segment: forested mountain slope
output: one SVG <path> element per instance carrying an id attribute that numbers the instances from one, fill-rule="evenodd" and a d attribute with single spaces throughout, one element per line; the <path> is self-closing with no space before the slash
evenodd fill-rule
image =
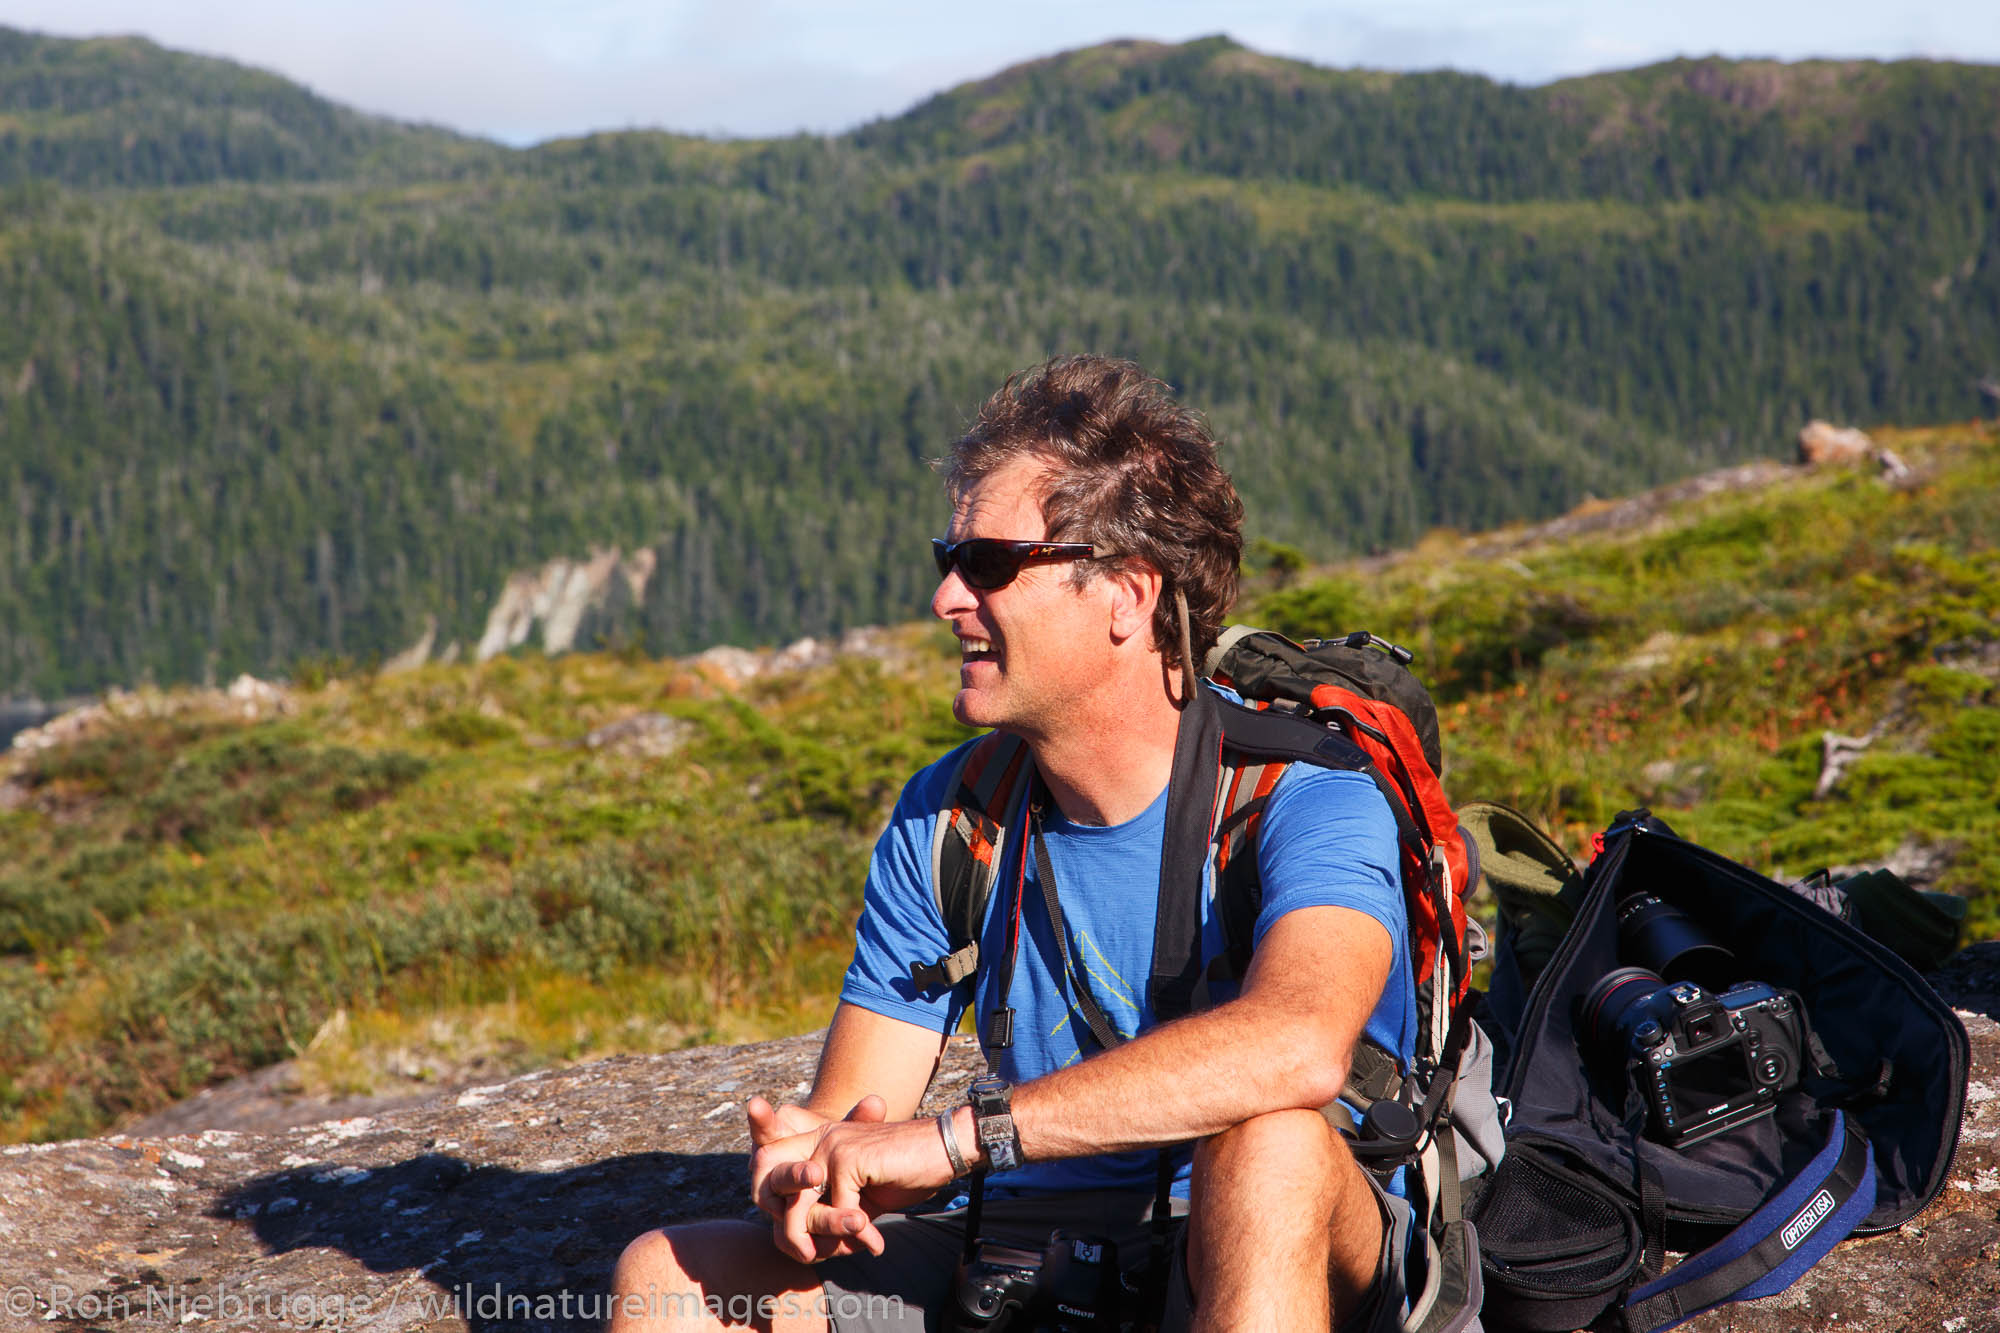
<path id="1" fill-rule="evenodd" d="M 1933 420 L 1973 415 L 1979 378 L 2000 366 L 2000 70 L 1965 66 L 1685 62 L 1525 90 L 1469 76 L 1329 72 L 1222 42 L 1097 47 L 1011 70 L 842 137 L 719 142 L 654 133 L 604 134 L 515 151 L 351 114 L 269 76 L 128 41 L 82 43 L 0 33 L 1 179 L 0 303 L 0 694 L 288 670 L 303 657 L 375 658 L 410 643 L 434 614 L 441 642 L 473 643 L 509 571 L 605 545 L 655 548 L 659 570 L 608 634 L 656 652 L 787 638 L 912 615 L 929 590 L 922 545 L 943 508 L 926 466 L 1001 377 L 1059 350 L 1134 355 L 1212 415 L 1247 500 L 1253 533 L 1325 556 L 1402 544 L 1432 526 L 1482 527 L 1785 447 L 1804 418 Z"/>

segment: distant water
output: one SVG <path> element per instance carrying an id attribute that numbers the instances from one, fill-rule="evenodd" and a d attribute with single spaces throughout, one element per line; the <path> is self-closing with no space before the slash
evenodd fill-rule
<path id="1" fill-rule="evenodd" d="M 4 749 L 20 731 L 36 726 L 77 705 L 80 701 L 48 703 L 38 700 L 11 700 L 0 700 L 0 749 Z"/>

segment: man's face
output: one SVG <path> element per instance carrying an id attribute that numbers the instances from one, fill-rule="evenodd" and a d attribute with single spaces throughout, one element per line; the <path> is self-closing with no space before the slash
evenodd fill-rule
<path id="1" fill-rule="evenodd" d="M 950 624 L 961 645 L 960 687 L 953 704 L 954 717 L 968 726 L 1006 728 L 1032 738 L 1059 729 L 1074 700 L 1103 678 L 1109 649 L 1109 580 L 1095 579 L 1080 589 L 1072 587 L 1073 562 L 1028 563 L 1006 587 L 984 591 L 969 587 L 956 569 L 945 576 L 933 598 L 932 611 Z M 1046 466 L 1032 458 L 1016 460 L 990 474 L 962 493 L 945 535 L 948 542 L 978 537 L 1038 541 L 1048 535 L 1036 488 Z"/>

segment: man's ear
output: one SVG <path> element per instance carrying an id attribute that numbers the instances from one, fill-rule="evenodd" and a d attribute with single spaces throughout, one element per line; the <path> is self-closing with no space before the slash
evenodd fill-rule
<path id="1" fill-rule="evenodd" d="M 1109 629 L 1114 642 L 1123 642 L 1138 635 L 1150 635 L 1154 614 L 1163 590 L 1163 576 L 1148 563 L 1136 559 L 1125 562 L 1123 566 L 1105 576 L 1112 594 L 1112 616 Z"/>

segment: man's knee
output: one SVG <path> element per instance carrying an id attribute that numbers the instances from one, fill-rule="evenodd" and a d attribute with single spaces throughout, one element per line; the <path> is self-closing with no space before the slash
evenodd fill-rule
<path id="1" fill-rule="evenodd" d="M 1197 1148 L 1191 1185 L 1191 1255 L 1197 1266 L 1242 1242 L 1265 1247 L 1279 1246 L 1312 1250 L 1324 1242 L 1327 1224 L 1340 1200 L 1344 1155 L 1324 1119 L 1317 1112 L 1290 1110 L 1260 1115 L 1203 1141 Z"/>
<path id="2" fill-rule="evenodd" d="M 1317 1111 L 1288 1110 L 1257 1116 L 1203 1142 L 1197 1149 L 1191 1195 L 1193 1256 L 1203 1257 L 1218 1244 L 1227 1246 L 1229 1236 L 1256 1237 L 1256 1244 L 1314 1252 L 1329 1246 L 1335 1267 L 1360 1280 L 1371 1269 L 1382 1231 L 1381 1211 L 1363 1171 L 1345 1141 Z"/>
<path id="3" fill-rule="evenodd" d="M 660 1297 L 673 1301 L 686 1292 L 699 1300 L 699 1291 L 689 1277 L 684 1257 L 692 1227 L 649 1230 L 628 1243 L 615 1266 L 611 1281 L 612 1303 L 608 1328 L 613 1332 L 686 1322 L 685 1316 L 695 1313 L 656 1307 Z"/>
<path id="4" fill-rule="evenodd" d="M 630 1242 L 621 1255 L 612 1278 L 613 1308 L 612 1330 L 716 1326 L 716 1311 L 735 1317 L 736 1310 L 757 1311 L 757 1300 L 818 1291 L 814 1271 L 781 1255 L 772 1244 L 767 1228 L 739 1221 L 707 1221 L 648 1231 Z M 804 1304 L 794 1299 L 783 1307 L 790 1318 L 774 1320 L 773 1327 L 822 1327 Z"/>
<path id="5" fill-rule="evenodd" d="M 1347 1165 L 1350 1157 L 1322 1115 L 1312 1110 L 1290 1109 L 1256 1116 L 1204 1141 L 1197 1149 L 1197 1170 L 1222 1182 L 1243 1183 L 1252 1178 L 1303 1185 L 1319 1185 Z"/>
<path id="6" fill-rule="evenodd" d="M 614 1289 L 621 1292 L 638 1290 L 649 1283 L 662 1287 L 679 1286 L 689 1272 L 687 1257 L 690 1251 L 700 1252 L 703 1223 L 676 1227 L 655 1229 L 642 1234 L 628 1244 L 618 1260 L 613 1277 Z"/>
<path id="7" fill-rule="evenodd" d="M 1204 1142 L 1197 1151 L 1186 1256 L 1189 1290 L 1202 1324 L 1229 1324 L 1246 1311 L 1232 1304 L 1229 1293 L 1256 1291 L 1259 1302 L 1283 1298 L 1306 1322 L 1322 1328 L 1361 1309 L 1378 1275 L 1385 1223 L 1365 1174 L 1343 1140 L 1317 1111 L 1289 1110 L 1256 1117 Z"/>

